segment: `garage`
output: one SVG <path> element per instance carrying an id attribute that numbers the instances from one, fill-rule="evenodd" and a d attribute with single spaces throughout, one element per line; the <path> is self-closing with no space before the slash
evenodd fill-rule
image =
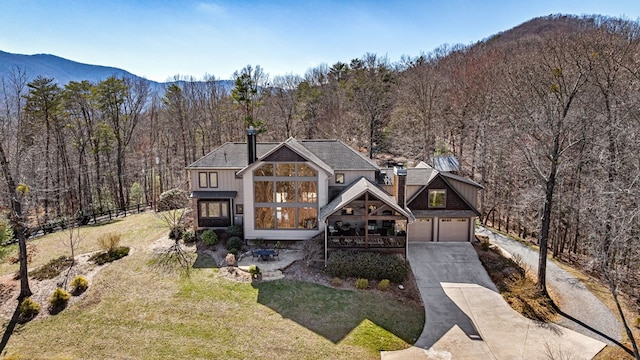
<path id="1" fill-rule="evenodd" d="M 443 242 L 464 242 L 468 241 L 469 237 L 469 218 L 440 218 L 438 222 L 438 241 Z"/>
<path id="2" fill-rule="evenodd" d="M 414 222 L 409 225 L 409 233 L 410 241 L 425 242 L 432 241 L 433 227 L 433 220 L 430 218 L 419 218 Z"/>

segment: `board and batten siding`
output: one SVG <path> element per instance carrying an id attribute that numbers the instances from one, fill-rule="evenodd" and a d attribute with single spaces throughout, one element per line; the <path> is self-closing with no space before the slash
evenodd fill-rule
<path id="1" fill-rule="evenodd" d="M 407 200 L 412 198 L 418 191 L 424 187 L 424 185 L 407 185 L 406 188 L 406 198 Z"/>
<path id="2" fill-rule="evenodd" d="M 191 169 L 190 171 L 191 187 L 193 191 L 237 191 L 240 193 L 242 189 L 238 187 L 241 183 L 242 180 L 236 179 L 235 173 L 241 169 L 203 169 Z M 215 188 L 201 188 L 199 182 L 199 172 L 216 172 L 218 177 L 218 186 Z"/>
<path id="3" fill-rule="evenodd" d="M 447 179 L 453 188 L 460 193 L 460 194 L 469 204 L 475 208 L 477 208 L 478 196 L 478 188 L 472 185 L 468 184 L 458 181 L 450 179 Z"/>

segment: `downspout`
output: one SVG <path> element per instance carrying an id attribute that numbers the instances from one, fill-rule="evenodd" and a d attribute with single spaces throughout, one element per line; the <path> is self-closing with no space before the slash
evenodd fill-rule
<path id="1" fill-rule="evenodd" d="M 325 267 L 327 266 L 328 254 L 328 237 L 327 233 L 328 225 L 328 218 L 323 222 L 325 223 L 324 236 L 324 263 Z"/>
<path id="2" fill-rule="evenodd" d="M 405 260 L 408 260 L 408 247 L 409 241 L 408 243 L 409 235 L 409 219 L 407 219 L 407 223 L 405 231 Z"/>

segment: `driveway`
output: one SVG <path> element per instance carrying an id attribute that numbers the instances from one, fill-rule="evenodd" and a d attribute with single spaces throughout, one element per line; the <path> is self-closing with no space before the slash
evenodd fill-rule
<path id="1" fill-rule="evenodd" d="M 541 324 L 525 318 L 510 308 L 498 292 L 480 262 L 475 251 L 470 243 L 427 243 L 409 243 L 409 260 L 425 306 L 425 327 L 414 347 L 402 351 L 381 353 L 382 359 L 533 359 L 564 358 L 568 355 L 573 359 L 592 359 L 606 344 L 555 324 Z"/>
<path id="2" fill-rule="evenodd" d="M 612 345 L 620 345 L 621 336 L 624 332 L 623 326 L 614 314 L 590 291 L 578 280 L 551 260 L 547 260 L 547 285 L 558 298 L 554 299 L 559 305 L 562 315 L 559 324 Z M 510 254 L 520 256 L 523 262 L 528 265 L 533 272 L 537 273 L 539 252 L 521 243 L 483 227 L 478 227 L 476 233 L 488 236 L 491 242 Z"/>

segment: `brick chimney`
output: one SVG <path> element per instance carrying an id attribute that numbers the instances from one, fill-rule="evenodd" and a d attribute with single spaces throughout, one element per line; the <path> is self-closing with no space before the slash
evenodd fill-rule
<path id="1" fill-rule="evenodd" d="M 248 158 L 248 166 L 257 160 L 256 151 L 256 138 L 257 130 L 252 126 L 250 126 L 247 130 L 246 132 L 247 136 Z"/>
<path id="2" fill-rule="evenodd" d="M 406 182 L 407 170 L 403 168 L 399 167 L 394 167 L 394 196 L 396 199 L 397 203 L 400 207 L 405 208 L 406 206 Z"/>

